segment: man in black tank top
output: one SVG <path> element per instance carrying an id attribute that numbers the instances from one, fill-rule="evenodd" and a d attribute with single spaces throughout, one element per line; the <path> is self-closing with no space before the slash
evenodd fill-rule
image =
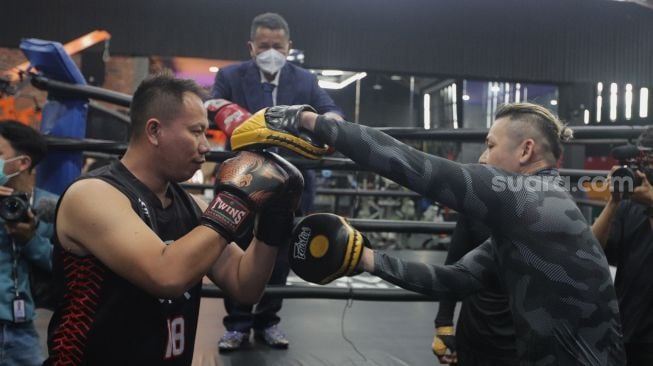
<path id="1" fill-rule="evenodd" d="M 209 147 L 205 134 L 209 122 L 202 102 L 203 90 L 194 82 L 163 74 L 147 78 L 136 90 L 131 107 L 131 134 L 127 151 L 121 160 L 92 172 L 72 183 L 63 194 L 57 208 L 54 265 L 55 276 L 63 283 L 64 295 L 51 320 L 48 332 L 49 365 L 191 365 L 200 301 L 201 279 L 206 275 L 221 288 L 244 303 L 255 303 L 259 298 L 270 275 L 279 246 L 284 245 L 292 224 L 292 214 L 301 192 L 301 175 L 293 166 L 273 155 L 243 152 L 224 162 L 213 201 L 209 205 L 190 196 L 176 183 L 189 179 L 205 160 Z M 254 237 L 247 251 L 228 243 L 253 231 Z M 253 229 L 254 217 L 258 217 L 257 227 Z"/>
<path id="2" fill-rule="evenodd" d="M 500 286 L 506 290 L 515 327 L 517 356 L 521 365 L 625 365 L 619 311 L 613 283 L 605 255 L 587 222 L 567 190 L 555 167 L 561 154 L 562 142 L 570 137 L 571 131 L 545 108 L 529 103 L 516 103 L 501 107 L 487 136 L 484 157 L 487 164 L 461 164 L 421 152 L 373 128 L 358 124 L 335 121 L 305 110 L 298 119 L 291 117 L 295 107 L 288 108 L 286 115 L 279 107 L 263 117 L 281 115 L 287 119 L 266 121 L 266 128 L 297 139 L 301 128 L 313 133 L 313 141 L 321 141 L 352 159 L 363 169 L 375 172 L 446 206 L 480 221 L 491 229 L 491 239 L 470 252 L 454 265 L 446 266 L 405 261 L 364 247 L 361 261 L 363 269 L 401 287 L 436 297 L 443 293 L 452 293 L 461 298 L 489 287 Z M 238 137 L 235 131 L 232 141 Z"/>

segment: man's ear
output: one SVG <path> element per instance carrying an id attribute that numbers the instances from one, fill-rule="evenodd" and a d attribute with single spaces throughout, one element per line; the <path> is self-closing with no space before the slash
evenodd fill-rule
<path id="1" fill-rule="evenodd" d="M 32 158 L 28 155 L 23 155 L 19 160 L 18 158 L 19 170 L 22 171 L 28 171 L 33 168 L 32 163 Z"/>
<path id="2" fill-rule="evenodd" d="M 161 132 L 161 121 L 155 118 L 151 118 L 146 122 L 145 127 L 145 134 L 149 142 L 155 146 L 159 146 L 159 140 Z"/>
<path id="3" fill-rule="evenodd" d="M 535 153 L 535 141 L 530 138 L 523 141 L 520 146 L 520 153 L 519 162 L 523 165 L 527 163 L 534 157 Z"/>
<path id="4" fill-rule="evenodd" d="M 252 58 L 256 58 L 255 57 L 254 45 L 252 41 L 248 41 L 247 44 L 248 50 Z"/>

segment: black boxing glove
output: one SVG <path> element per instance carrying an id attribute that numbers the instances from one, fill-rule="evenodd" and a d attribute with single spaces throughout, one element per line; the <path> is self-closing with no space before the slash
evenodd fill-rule
<path id="1" fill-rule="evenodd" d="M 294 228 L 291 237 L 291 247 L 289 251 L 289 260 L 291 269 L 301 278 L 309 282 L 320 284 L 326 284 L 340 277 L 352 275 L 357 273 L 357 267 L 361 259 L 364 246 L 369 246 L 368 239 L 350 225 L 345 218 L 333 214 L 319 213 L 306 216 Z"/>
<path id="2" fill-rule="evenodd" d="M 285 187 L 286 189 L 268 201 L 260 210 L 257 216 L 257 221 L 255 231 L 256 238 L 271 246 L 277 247 L 287 245 L 290 239 L 290 235 L 293 227 L 294 213 L 298 207 L 303 190 L 304 180 L 300 171 L 293 165 L 278 155 L 273 153 L 269 153 L 276 163 L 285 170 L 288 175 L 288 180 Z"/>
<path id="3" fill-rule="evenodd" d="M 309 105 L 295 105 L 293 106 L 276 106 L 262 109 L 255 114 L 233 131 L 230 141 L 233 150 L 254 149 L 270 146 L 279 146 L 290 150 L 310 159 L 320 159 L 327 153 L 328 147 L 321 142 L 309 131 L 300 126 L 300 117 L 302 112 L 306 111 L 317 112 Z"/>
<path id="4" fill-rule="evenodd" d="M 268 153 L 240 152 L 236 156 L 224 161 L 221 165 L 216 180 L 214 198 L 205 211 L 201 218 L 201 224 L 210 227 L 219 233 L 230 242 L 241 239 L 252 231 L 254 220 L 257 210 L 273 197 L 286 191 L 290 176 Z"/>

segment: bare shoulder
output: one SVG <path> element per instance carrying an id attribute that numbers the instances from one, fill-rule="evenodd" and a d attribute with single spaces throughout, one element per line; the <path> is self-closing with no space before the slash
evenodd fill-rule
<path id="1" fill-rule="evenodd" d="M 74 213 L 79 212 L 83 214 L 88 213 L 85 211 L 95 211 L 101 208 L 109 208 L 115 206 L 130 205 L 128 198 L 116 188 L 110 184 L 100 179 L 90 178 L 77 181 L 70 186 L 62 197 L 61 208 L 64 213 Z"/>
<path id="2" fill-rule="evenodd" d="M 78 181 L 72 184 L 61 198 L 61 203 L 57 215 L 56 228 L 57 234 L 63 247 L 77 254 L 88 254 L 88 245 L 100 241 L 99 236 L 103 233 L 110 232 L 115 226 L 124 224 L 132 216 L 138 219 L 128 198 L 116 188 L 104 181 L 99 179 L 90 178 Z"/>

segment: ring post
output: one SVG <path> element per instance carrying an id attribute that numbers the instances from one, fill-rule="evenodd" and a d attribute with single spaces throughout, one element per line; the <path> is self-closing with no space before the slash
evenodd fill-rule
<path id="1" fill-rule="evenodd" d="M 84 98 L 64 96 L 49 91 L 47 102 L 43 108 L 40 132 L 45 135 L 83 139 L 85 136 L 88 99 Z M 60 43 L 56 42 L 37 39 L 22 39 L 20 47 L 30 63 L 30 68 L 36 68 L 40 75 L 58 81 L 81 85 L 86 85 L 86 81 L 78 68 Z M 81 151 L 50 151 L 37 168 L 36 186 L 56 194 L 61 194 L 70 183 L 80 175 L 83 160 Z"/>

